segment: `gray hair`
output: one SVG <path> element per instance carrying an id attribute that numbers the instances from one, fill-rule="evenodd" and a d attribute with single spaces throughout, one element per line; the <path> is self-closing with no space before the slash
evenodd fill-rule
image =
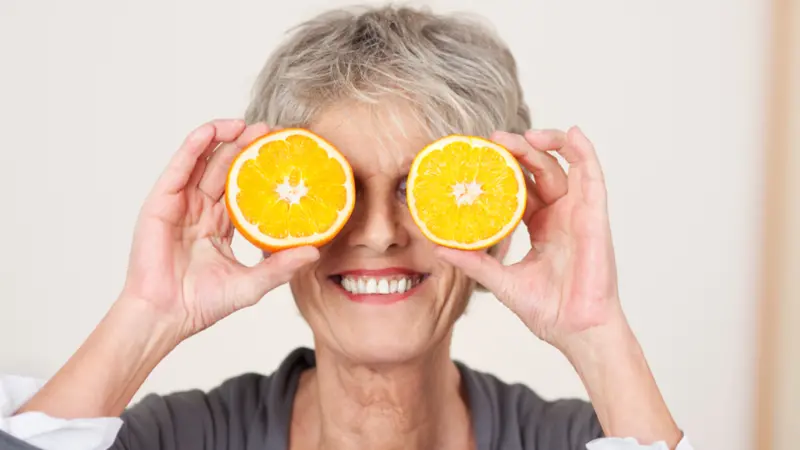
<path id="1" fill-rule="evenodd" d="M 384 6 L 336 10 L 324 13 L 292 29 L 288 37 L 269 58 L 258 77 L 245 117 L 248 123 L 265 122 L 271 126 L 309 126 L 319 112 L 328 106 L 343 101 L 355 101 L 376 105 L 389 98 L 401 98 L 409 103 L 418 120 L 433 139 L 454 133 L 487 137 L 494 129 L 520 133 L 530 128 L 530 116 L 517 75 L 516 63 L 507 46 L 485 25 L 463 16 L 433 14 L 429 11 L 404 7 Z"/>

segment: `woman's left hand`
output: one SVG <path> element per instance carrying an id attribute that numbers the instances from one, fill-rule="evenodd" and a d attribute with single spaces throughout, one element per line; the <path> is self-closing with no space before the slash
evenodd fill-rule
<path id="1" fill-rule="evenodd" d="M 607 212 L 606 191 L 602 171 L 592 145 L 578 128 L 572 128 L 566 133 L 559 131 L 526 132 L 524 136 L 498 132 L 491 136 L 493 140 L 509 149 L 533 175 L 534 183 L 528 179 L 528 206 L 524 218 L 531 240 L 531 251 L 518 263 L 507 266 L 485 252 L 466 252 L 443 248 L 438 249 L 440 256 L 492 291 L 500 300 L 519 316 L 534 334 L 561 350 L 575 368 L 585 386 L 606 436 L 632 437 L 644 445 L 664 440 L 671 449 L 683 438 L 662 397 L 642 352 L 622 312 L 618 296 L 616 266 Z M 568 176 L 548 151 L 557 151 L 569 164 Z"/>
<path id="2" fill-rule="evenodd" d="M 607 212 L 606 191 L 602 170 L 592 144 L 576 126 L 565 132 L 554 130 L 525 132 L 524 136 L 502 132 L 495 132 L 491 138 L 514 154 L 523 166 L 531 172 L 535 183 L 528 180 L 528 204 L 523 220 L 528 229 L 532 249 L 520 262 L 507 266 L 485 252 L 469 252 L 443 248 L 437 249 L 443 259 L 457 267 L 488 289 L 523 321 L 534 334 L 562 350 L 585 331 L 623 318 L 618 298 L 616 267 Z M 547 151 L 557 151 L 569 164 L 569 176 L 562 168 L 556 158 Z"/>

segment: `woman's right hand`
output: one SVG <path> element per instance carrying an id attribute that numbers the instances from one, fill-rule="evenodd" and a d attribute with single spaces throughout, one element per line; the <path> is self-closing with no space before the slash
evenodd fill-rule
<path id="1" fill-rule="evenodd" d="M 286 250 L 272 255 L 253 267 L 246 267 L 235 260 L 230 244 L 234 232 L 222 199 L 229 166 L 244 146 L 268 131 L 263 123 L 246 127 L 242 120 L 220 120 L 203 125 L 190 134 L 171 160 L 144 203 L 136 226 L 126 281 L 122 294 L 83 344 L 67 362 L 18 412 L 38 411 L 59 418 L 115 417 L 121 414 L 152 370 L 182 340 L 204 329 L 237 310 L 254 304 L 273 288 L 289 280 L 295 270 L 319 257 L 317 249 L 308 247 Z"/>
<path id="2" fill-rule="evenodd" d="M 136 226 L 126 281 L 121 300 L 145 303 L 166 320 L 178 327 L 178 338 L 184 339 L 208 327 L 239 309 L 254 305 L 270 290 L 288 281 L 296 270 L 319 257 L 317 248 L 305 247 L 282 251 L 269 256 L 254 267 L 247 267 L 236 260 L 230 247 L 234 230 L 226 210 L 223 196 L 229 167 L 235 157 L 248 144 L 269 130 L 265 124 L 245 125 L 243 120 L 218 120 L 206 124 L 193 131 L 174 155 L 143 204 Z"/>

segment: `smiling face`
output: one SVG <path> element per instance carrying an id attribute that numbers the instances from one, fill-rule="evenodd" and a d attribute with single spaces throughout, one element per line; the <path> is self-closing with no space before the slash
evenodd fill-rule
<path id="1" fill-rule="evenodd" d="M 324 347 L 353 361 L 368 364 L 401 362 L 421 356 L 448 341 L 453 324 L 463 311 L 475 284 L 460 272 L 436 258 L 433 244 L 423 236 L 412 220 L 405 203 L 405 179 L 414 156 L 431 140 L 410 114 L 404 114 L 400 108 L 380 109 L 352 104 L 326 110 L 308 127 L 336 146 L 351 163 L 356 180 L 357 201 L 351 218 L 335 239 L 320 249 L 321 259 L 297 273 L 290 283 L 297 305 L 314 332 L 317 349 Z"/>

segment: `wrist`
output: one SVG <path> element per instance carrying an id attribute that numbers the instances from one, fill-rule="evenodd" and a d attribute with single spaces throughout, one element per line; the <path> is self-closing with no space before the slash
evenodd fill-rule
<path id="1" fill-rule="evenodd" d="M 616 365 L 624 361 L 637 360 L 644 357 L 638 342 L 624 315 L 620 312 L 602 324 L 594 326 L 563 339 L 557 346 L 579 372 L 583 369 L 587 369 L 604 365 Z"/>
<path id="2" fill-rule="evenodd" d="M 158 309 L 151 303 L 146 300 L 124 294 L 122 294 L 114 303 L 98 327 L 112 329 L 116 331 L 114 335 L 126 341 L 136 345 L 141 352 L 141 359 L 161 359 L 185 339 L 184 326 L 183 321 Z"/>
<path id="3" fill-rule="evenodd" d="M 587 392 L 606 435 L 618 437 L 633 437 L 642 443 L 650 444 L 663 440 L 673 449 L 680 439 L 681 433 L 674 421 L 659 390 L 640 345 L 624 316 L 620 313 L 610 320 L 570 337 L 560 348 L 577 372 Z"/>

